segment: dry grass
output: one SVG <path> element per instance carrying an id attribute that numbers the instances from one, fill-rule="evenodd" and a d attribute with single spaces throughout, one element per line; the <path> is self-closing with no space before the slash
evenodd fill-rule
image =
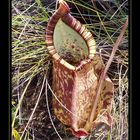
<path id="1" fill-rule="evenodd" d="M 48 90 L 45 89 L 46 85 L 46 78 L 50 85 L 52 80 L 51 75 L 51 68 L 52 70 L 51 58 L 46 49 L 45 36 L 45 29 L 49 18 L 55 10 L 56 6 L 56 2 L 52 0 L 48 1 L 32 0 L 24 0 L 20 1 L 14 0 L 12 2 L 12 109 L 12 127 L 17 133 L 20 139 L 29 140 L 27 139 L 38 140 L 54 140 L 58 139 L 69 140 L 67 139 L 75 140 L 69 133 L 66 132 L 65 127 L 56 118 L 53 114 L 51 104 L 51 100 L 52 94 L 48 84 Z M 74 0 L 68 2 L 73 8 L 71 9 L 72 15 L 83 23 L 93 34 L 97 43 L 97 52 L 102 58 L 105 64 L 106 64 L 110 56 L 112 49 L 112 47 L 118 36 L 120 34 L 121 28 L 125 21 L 128 10 L 127 1 L 122 1 L 104 2 L 99 1 L 98 4 L 89 0 L 88 2 L 84 2 L 84 0 Z M 100 140 L 104 139 L 111 140 L 128 140 L 128 31 L 127 31 L 121 44 L 118 49 L 110 68 L 109 69 L 108 74 L 115 86 L 112 114 L 114 118 L 114 123 L 110 132 L 103 131 L 101 132 L 94 132 L 86 139 L 91 140 L 96 136 L 96 139 Z M 61 136 L 57 137 L 56 131 Z M 48 111 L 50 109 L 51 116 Z M 107 132 L 107 139 L 106 137 Z"/>

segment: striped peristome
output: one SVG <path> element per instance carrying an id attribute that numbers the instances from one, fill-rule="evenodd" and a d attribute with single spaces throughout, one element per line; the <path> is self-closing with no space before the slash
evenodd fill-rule
<path id="1" fill-rule="evenodd" d="M 83 25 L 70 14 L 70 9 L 68 5 L 67 5 L 65 1 L 61 2 L 59 7 L 57 11 L 53 14 L 48 23 L 46 31 L 46 38 L 47 48 L 49 52 L 52 56 L 55 59 L 59 61 L 60 61 L 61 64 L 66 66 L 68 68 L 72 70 L 77 70 L 76 66 L 74 66 L 65 61 L 57 52 L 54 46 L 53 39 L 54 30 L 57 23 L 59 19 L 62 19 L 62 21 L 78 33 L 85 41 L 87 45 L 89 52 L 88 58 L 91 59 L 93 59 L 94 55 L 96 52 L 96 44 L 94 39 L 92 35 L 84 25 Z M 79 67 L 78 65 L 77 67 Z"/>

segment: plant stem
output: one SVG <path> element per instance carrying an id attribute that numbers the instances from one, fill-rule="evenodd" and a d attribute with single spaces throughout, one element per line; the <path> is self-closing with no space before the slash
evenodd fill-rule
<path id="1" fill-rule="evenodd" d="M 104 81 L 106 74 L 110 66 L 116 51 L 122 40 L 127 27 L 128 27 L 128 16 L 126 20 L 126 21 L 122 29 L 120 34 L 117 39 L 115 43 L 110 57 L 106 66 L 99 79 L 99 85 L 98 83 L 97 93 L 95 98 L 95 102 L 94 102 L 91 114 L 89 118 L 89 120 L 88 120 L 86 125 L 90 127 L 88 127 L 88 129 L 92 128 L 89 126 L 92 125 L 92 123 L 95 117 L 95 113 L 98 103 L 102 87 L 102 85 Z"/>

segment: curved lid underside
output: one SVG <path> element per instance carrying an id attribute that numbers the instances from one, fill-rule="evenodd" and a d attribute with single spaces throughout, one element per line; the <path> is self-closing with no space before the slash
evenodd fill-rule
<path id="1" fill-rule="evenodd" d="M 81 61 L 88 58 L 88 54 L 89 54 L 87 45 L 85 41 L 77 32 L 67 25 L 60 19 L 59 20 L 56 25 L 55 28 L 54 32 L 53 37 L 54 46 L 57 52 L 60 56 L 62 58 L 69 63 L 74 66 L 78 65 L 80 62 Z"/>

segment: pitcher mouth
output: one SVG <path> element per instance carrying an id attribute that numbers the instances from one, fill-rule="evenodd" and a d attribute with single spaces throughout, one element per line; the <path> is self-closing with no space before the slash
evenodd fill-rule
<path id="1" fill-rule="evenodd" d="M 73 30 L 78 33 L 83 40 L 84 40 L 88 51 L 87 58 L 91 60 L 93 60 L 93 58 L 96 52 L 96 43 L 93 37 L 93 36 L 89 30 L 82 24 L 70 14 L 70 9 L 67 3 L 63 0 L 59 0 L 59 7 L 55 13 L 53 14 L 48 23 L 46 31 L 46 38 L 47 48 L 49 52 L 52 56 L 54 59 L 54 60 L 58 61 L 63 65 L 69 69 L 75 71 L 80 68 L 68 62 L 64 59 L 63 58 L 58 52 L 55 47 L 54 42 L 54 37 L 53 39 L 54 33 L 54 29 L 56 29 L 56 25 L 59 21 L 63 20 L 61 21 L 63 22 Z M 83 61 L 86 58 L 82 58 Z M 85 49 L 85 48 L 86 47 L 82 48 Z M 81 61 L 80 59 L 79 62 Z M 60 19 L 62 20 L 59 20 Z"/>

